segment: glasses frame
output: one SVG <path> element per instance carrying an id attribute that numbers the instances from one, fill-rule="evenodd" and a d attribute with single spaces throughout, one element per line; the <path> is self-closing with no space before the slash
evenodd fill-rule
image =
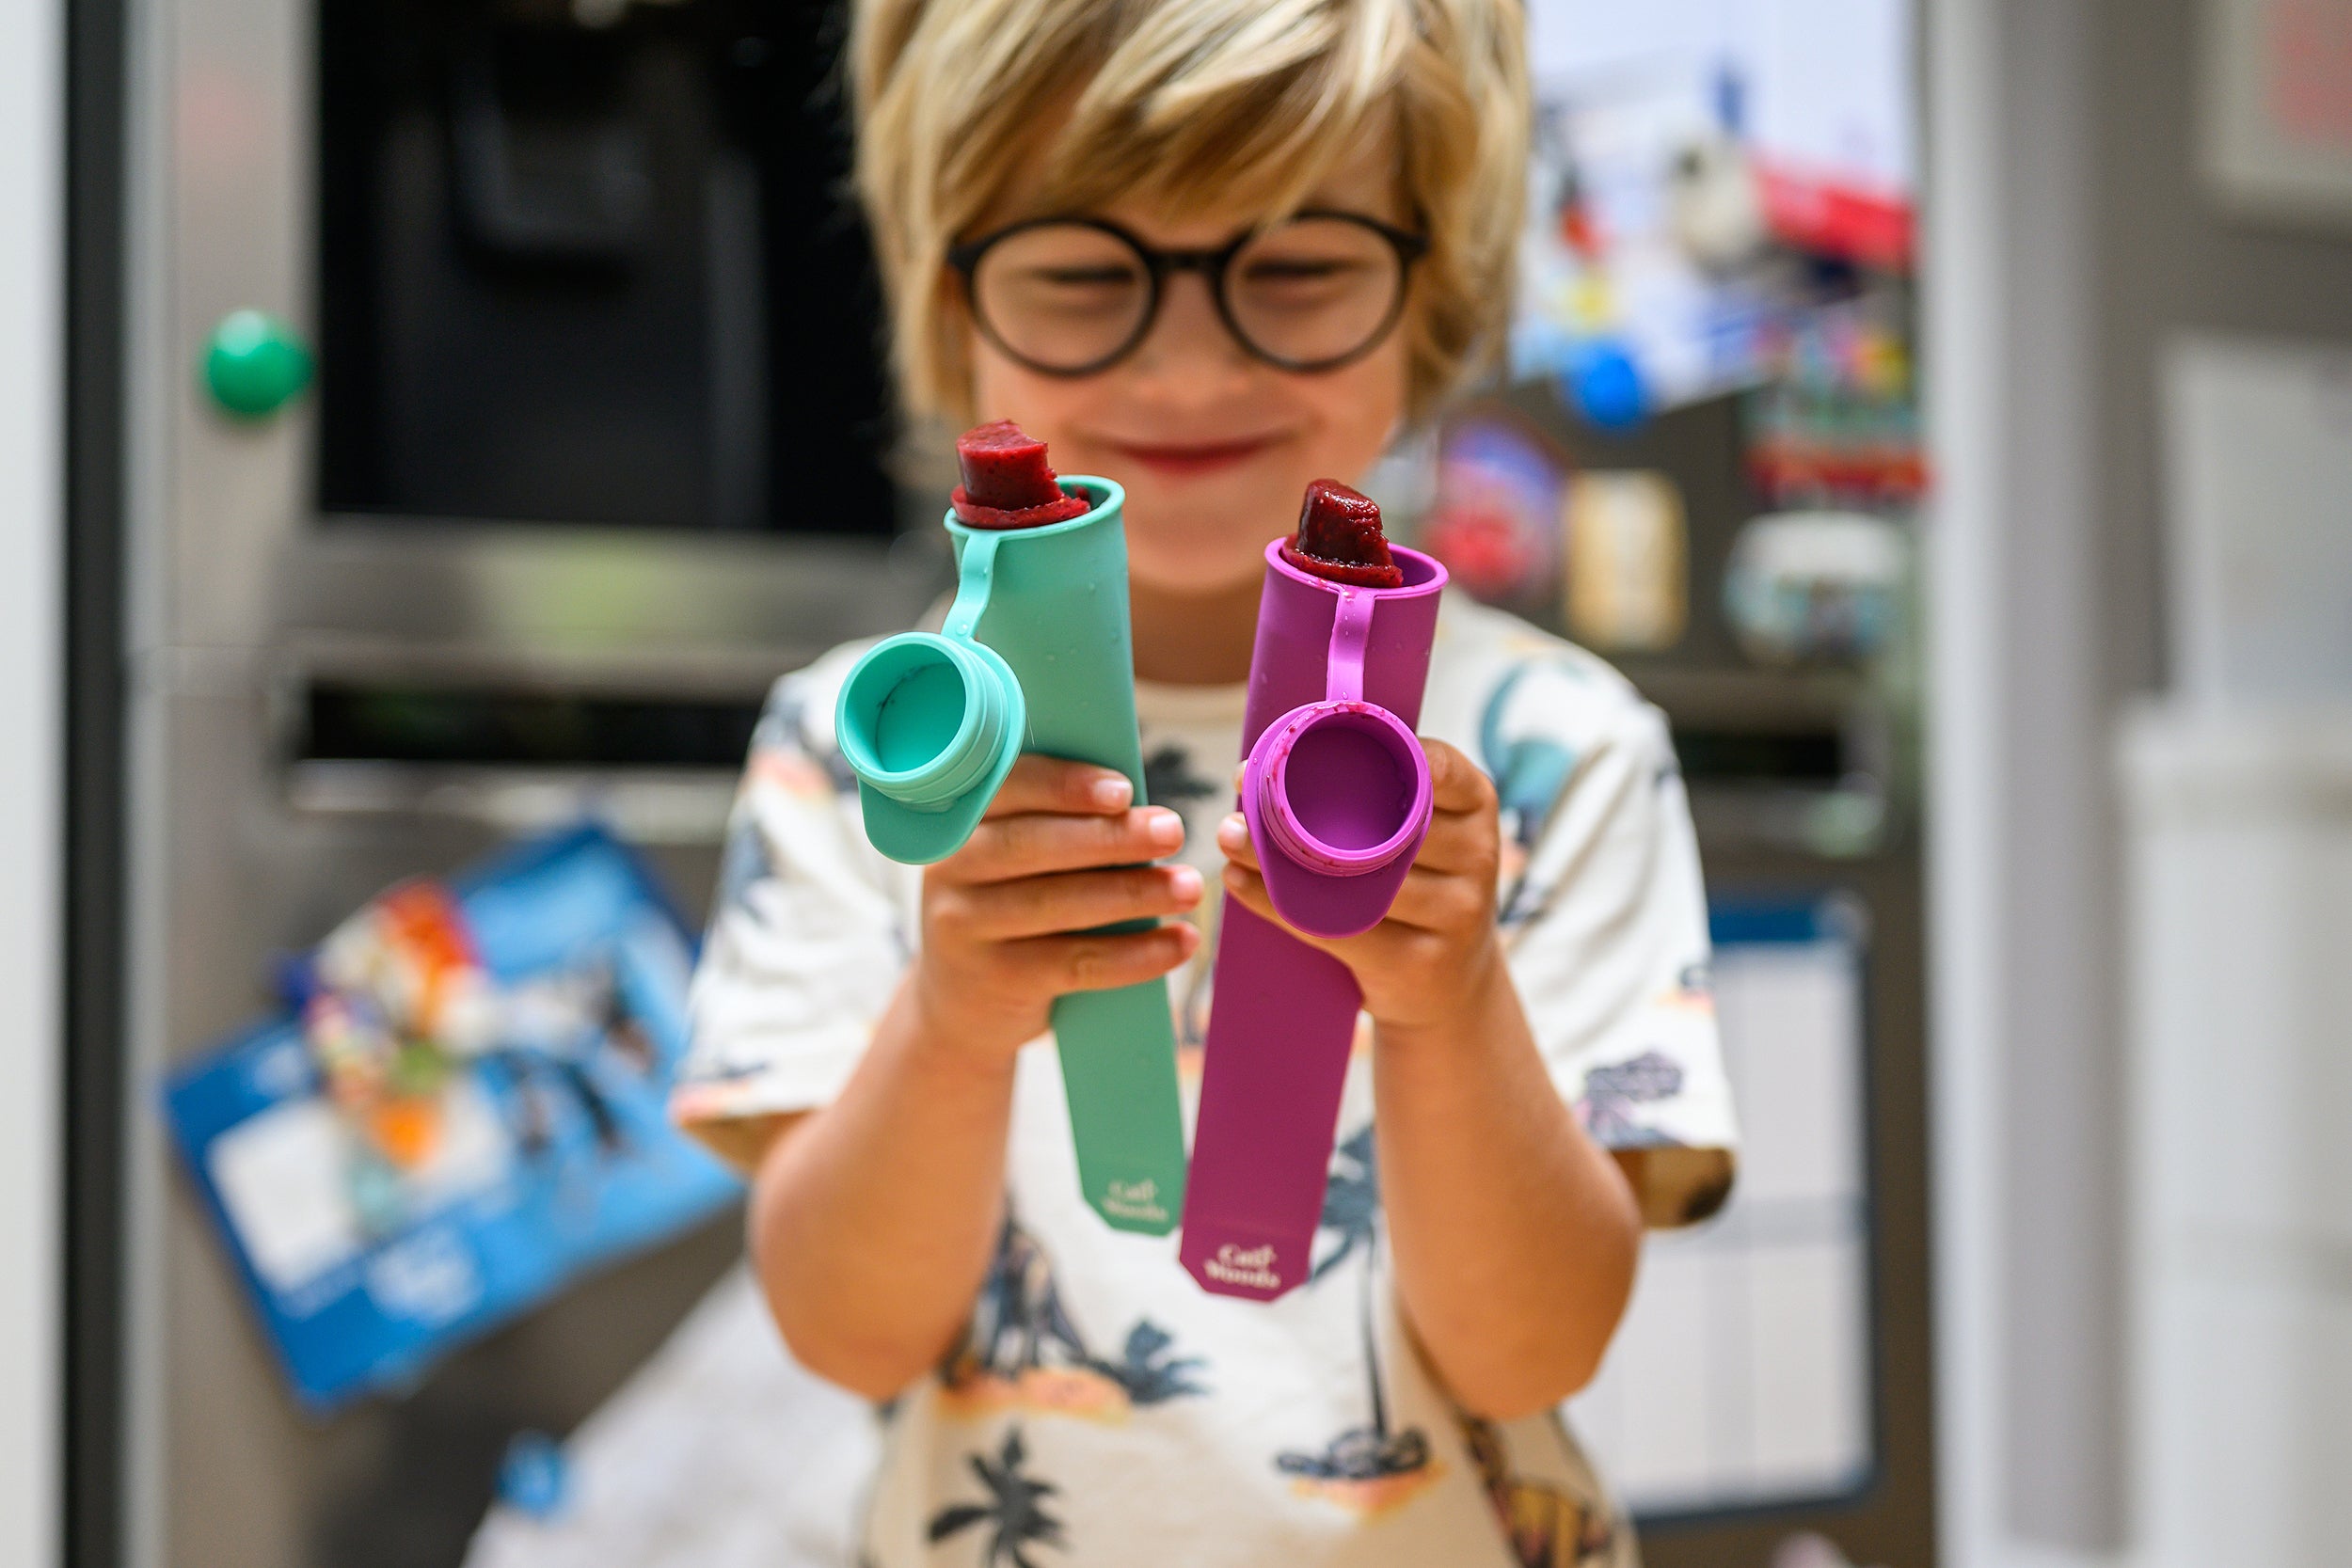
<path id="1" fill-rule="evenodd" d="M 1362 343 L 1342 355 L 1309 361 L 1294 360 L 1273 354 L 1252 341 L 1239 324 L 1230 302 L 1227 284 L 1232 263 L 1250 243 L 1269 230 L 1263 228 L 1246 230 L 1224 245 L 1209 248 L 1165 249 L 1150 245 L 1120 224 L 1090 214 L 1049 214 L 1021 221 L 947 249 L 945 260 L 961 279 L 967 307 L 980 334 L 1000 352 L 1035 373 L 1073 379 L 1102 372 L 1127 357 L 1147 339 L 1159 314 L 1169 277 L 1181 273 L 1199 273 L 1208 287 L 1214 306 L 1228 333 L 1250 356 L 1287 372 L 1312 373 L 1339 369 L 1369 354 L 1390 336 L 1402 317 L 1408 295 L 1412 266 L 1430 250 L 1429 238 L 1359 213 L 1327 209 L 1305 209 L 1283 221 L 1315 219 L 1343 221 L 1371 231 L 1388 244 L 1399 261 L 1399 286 L 1386 316 Z M 1009 345 L 982 310 L 976 286 L 977 272 L 989 250 L 1017 234 L 1050 226 L 1078 226 L 1100 231 L 1121 243 L 1143 263 L 1148 291 L 1145 307 L 1133 331 L 1117 348 L 1081 367 L 1062 367 L 1036 361 Z"/>

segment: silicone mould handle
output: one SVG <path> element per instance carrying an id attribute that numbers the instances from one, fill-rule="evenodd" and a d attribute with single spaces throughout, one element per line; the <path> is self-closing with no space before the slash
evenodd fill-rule
<path id="1" fill-rule="evenodd" d="M 959 587 L 941 634 L 907 633 L 877 642 L 844 682 L 835 722 L 843 755 L 857 774 L 867 837 L 882 853 L 907 863 L 931 863 L 965 843 L 1022 750 L 1091 763 L 1125 773 L 1143 805 L 1144 776 L 1134 699 L 1121 487 L 1104 479 L 1064 475 L 1064 488 L 1095 499 L 1093 509 L 1074 520 L 1018 531 L 968 530 L 949 513 L 946 523 L 959 559 Z M 1157 1235 L 1176 1228 L 1184 1198 L 1184 1156 L 1171 1012 L 1165 979 L 1111 990 L 1068 993 L 1052 1007 L 1083 1196 L 1112 1227 Z"/>
<path id="2" fill-rule="evenodd" d="M 1270 546 L 1251 671 L 1241 803 L 1275 909 L 1296 929 L 1338 937 L 1369 928 L 1384 917 L 1426 832 L 1432 801 L 1425 757 L 1415 736 L 1445 570 L 1425 554 L 1392 546 L 1406 581 L 1395 590 L 1327 583 L 1281 561 L 1279 541 Z M 1362 996 L 1346 967 L 1289 931 L 1228 899 L 1222 913 L 1181 1259 L 1206 1291 L 1270 1301 L 1306 1280 L 1321 1215 L 1335 1123 Z"/>

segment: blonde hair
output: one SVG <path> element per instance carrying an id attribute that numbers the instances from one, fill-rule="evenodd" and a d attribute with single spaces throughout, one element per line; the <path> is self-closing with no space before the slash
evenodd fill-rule
<path id="1" fill-rule="evenodd" d="M 1086 211 L 1133 195 L 1180 216 L 1273 217 L 1295 209 L 1373 134 L 1389 133 L 1398 150 L 1400 195 L 1429 240 L 1406 318 L 1409 416 L 1423 417 L 1500 347 L 1510 301 L 1530 128 L 1520 0 L 857 0 L 850 61 L 858 126 L 856 173 L 891 310 L 894 363 L 908 413 L 971 415 L 967 314 L 945 253 L 1006 198 L 1018 171 L 1034 159 L 1043 174 L 1043 211 Z"/>

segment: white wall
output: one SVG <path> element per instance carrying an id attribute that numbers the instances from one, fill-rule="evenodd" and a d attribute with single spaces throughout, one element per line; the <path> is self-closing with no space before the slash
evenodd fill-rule
<path id="1" fill-rule="evenodd" d="M 1929 150 L 1925 363 L 1937 490 L 1931 535 L 1931 888 L 1940 1511 L 1946 1568 L 2112 1563 L 2124 1550 L 2118 1181 L 2113 890 L 2098 561 L 2094 93 L 2098 43 L 2092 0 L 1928 0 Z"/>
<path id="2" fill-rule="evenodd" d="M 62 0 L 0 0 L 0 1564 L 42 1568 L 58 1560 L 59 1352 L 60 900 L 62 422 Z"/>
<path id="3" fill-rule="evenodd" d="M 2136 1303 L 2123 1272 L 2129 1196 L 2123 1107 L 2138 1062 L 2122 1026 L 2120 829 L 2107 751 L 2122 704 L 2163 680 L 2162 449 L 2157 369 L 2166 345 L 2183 329 L 2352 342 L 2352 246 L 2341 235 L 2249 225 L 2220 213 L 2194 178 L 2197 46 L 2206 0 L 1925 0 L 1931 109 L 1926 357 L 1936 473 L 1931 793 L 1940 1433 L 1947 1568 L 2132 1561 L 2134 1520 L 2163 1500 L 2132 1496 L 2124 1457 L 2149 1412 L 2133 1408 L 2123 1370 Z"/>

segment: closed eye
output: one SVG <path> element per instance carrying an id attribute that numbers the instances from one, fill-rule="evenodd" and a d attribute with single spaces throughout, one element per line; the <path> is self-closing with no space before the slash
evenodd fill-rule
<path id="1" fill-rule="evenodd" d="M 1364 269 L 1364 263 L 1350 259 L 1337 258 L 1326 260 L 1302 258 L 1275 261 L 1271 260 L 1252 262 L 1247 273 L 1253 279 L 1279 280 L 1322 278 Z"/>
<path id="2" fill-rule="evenodd" d="M 1029 275 L 1034 282 L 1056 287 L 1113 287 L 1131 286 L 1139 279 L 1132 269 L 1119 266 L 1073 267 L 1032 269 Z"/>

